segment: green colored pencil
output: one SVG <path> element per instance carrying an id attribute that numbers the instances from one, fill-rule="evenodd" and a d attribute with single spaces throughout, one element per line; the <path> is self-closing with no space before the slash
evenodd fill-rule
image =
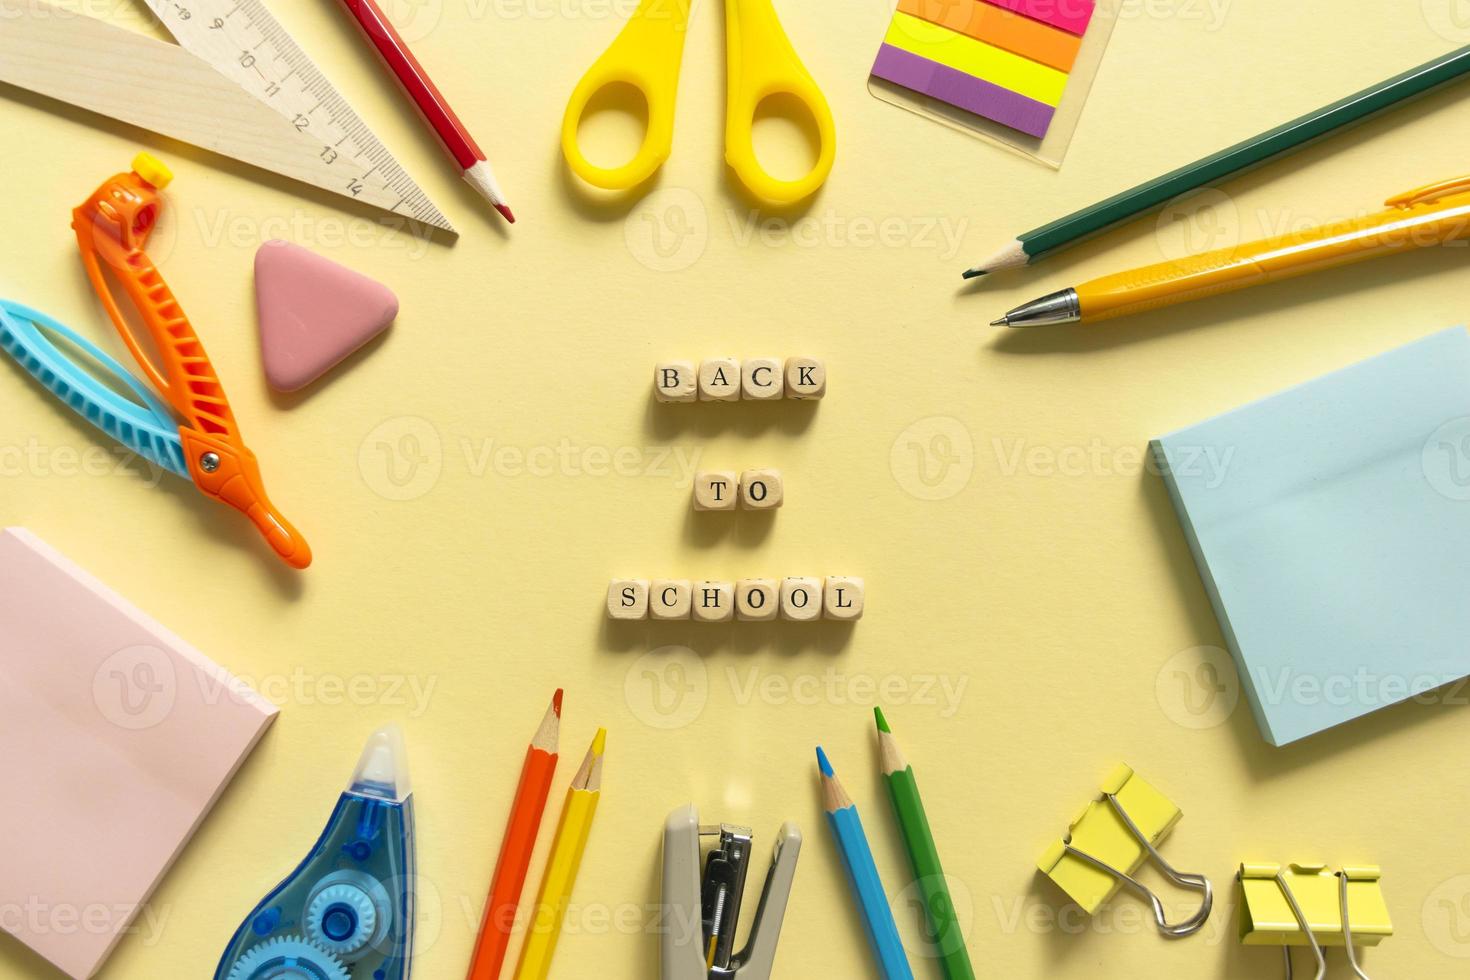
<path id="1" fill-rule="evenodd" d="M 962 273 L 966 279 L 1034 263 L 1054 252 L 1104 232 L 1121 223 L 1156 210 L 1181 195 L 1220 182 L 1295 151 L 1329 135 L 1444 86 L 1470 73 L 1470 45 L 1346 98 L 1062 218 L 1025 233 L 996 251 L 995 255 Z"/>
<path id="2" fill-rule="evenodd" d="M 946 980 L 975 980 L 975 975 L 912 768 L 905 760 L 893 736 L 881 708 L 875 708 L 882 768 L 894 809 L 922 898 Z"/>

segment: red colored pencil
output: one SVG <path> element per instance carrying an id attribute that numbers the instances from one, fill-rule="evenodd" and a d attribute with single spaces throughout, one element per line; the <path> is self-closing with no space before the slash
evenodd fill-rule
<path id="1" fill-rule="evenodd" d="M 486 157 L 401 37 L 374 0 L 341 0 L 344 4 L 462 169 L 465 179 L 488 200 L 508 222 L 515 223 L 515 218 L 501 191 Z"/>
<path id="2" fill-rule="evenodd" d="M 498 980 L 502 968 L 557 763 L 563 691 L 558 689 L 536 734 L 529 746 L 492 883 L 467 980 Z"/>

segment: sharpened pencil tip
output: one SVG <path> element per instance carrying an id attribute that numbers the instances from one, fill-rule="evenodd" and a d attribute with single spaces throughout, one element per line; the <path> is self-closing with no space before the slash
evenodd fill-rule
<path id="1" fill-rule="evenodd" d="M 973 268 L 965 270 L 962 274 L 962 278 L 966 280 L 982 277 L 988 274 L 989 270 L 980 268 Z"/>
<path id="2" fill-rule="evenodd" d="M 881 708 L 875 705 L 874 711 L 877 726 L 880 731 L 891 734 L 891 729 Z"/>
<path id="3" fill-rule="evenodd" d="M 816 752 L 819 768 L 823 775 L 832 778 L 835 774 L 830 762 L 823 748 L 818 745 Z"/>
<path id="4" fill-rule="evenodd" d="M 512 211 L 508 205 L 502 204 L 494 204 L 494 208 L 506 219 L 508 223 L 514 224 L 516 219 Z"/>
<path id="5" fill-rule="evenodd" d="M 553 699 L 553 706 L 555 713 L 559 719 L 562 715 L 562 710 L 564 691 L 560 688 L 556 690 Z"/>
<path id="6" fill-rule="evenodd" d="M 607 730 L 604 728 L 599 728 L 591 747 L 591 754 L 596 757 L 604 755 L 607 735 Z"/>

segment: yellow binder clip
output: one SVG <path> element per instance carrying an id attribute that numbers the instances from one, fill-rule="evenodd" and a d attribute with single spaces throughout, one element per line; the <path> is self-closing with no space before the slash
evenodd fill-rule
<path id="1" fill-rule="evenodd" d="M 1203 875 L 1177 872 L 1155 849 L 1183 815 L 1180 809 L 1125 765 L 1120 765 L 1103 781 L 1101 797 L 1092 801 L 1072 824 L 1067 838 L 1051 846 L 1038 862 L 1039 870 L 1053 881 L 1090 916 L 1125 885 L 1150 903 L 1158 927 L 1165 936 L 1176 938 L 1191 935 L 1204 925 L 1214 905 L 1212 885 Z M 1159 897 L 1132 876 L 1150 858 L 1170 880 L 1181 887 L 1202 892 L 1202 905 L 1195 915 L 1184 921 L 1170 925 Z"/>
<path id="2" fill-rule="evenodd" d="M 1238 876 L 1242 891 L 1240 935 L 1244 945 L 1282 946 L 1288 980 L 1293 976 L 1290 946 L 1311 946 L 1317 963 L 1316 980 L 1326 977 L 1326 961 L 1322 946 L 1343 946 L 1353 973 L 1361 980 L 1369 979 L 1357 962 L 1354 945 L 1375 946 L 1394 932 L 1380 885 L 1380 869 L 1372 866 L 1346 867 L 1334 873 L 1321 864 L 1242 864 Z"/>

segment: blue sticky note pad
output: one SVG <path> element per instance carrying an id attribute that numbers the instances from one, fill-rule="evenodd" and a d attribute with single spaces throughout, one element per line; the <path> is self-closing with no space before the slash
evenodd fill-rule
<path id="1" fill-rule="evenodd" d="M 1470 676 L 1470 333 L 1454 328 L 1156 440 L 1151 445 L 1262 732 L 1273 745 L 1285 744 Z"/>

